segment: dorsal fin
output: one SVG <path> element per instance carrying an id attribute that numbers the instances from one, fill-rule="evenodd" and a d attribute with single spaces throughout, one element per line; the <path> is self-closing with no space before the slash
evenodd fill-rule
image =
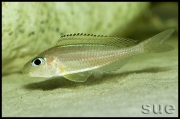
<path id="1" fill-rule="evenodd" d="M 130 46 L 135 45 L 138 41 L 136 40 L 124 38 L 118 37 L 106 36 L 100 35 L 88 34 L 78 33 L 76 34 L 69 34 L 62 36 L 61 37 L 59 41 L 57 42 L 56 46 L 62 46 L 75 45 L 73 46 L 82 45 L 87 45 L 85 44 L 89 45 L 91 44 L 94 45 L 105 45 L 112 46 L 121 47 L 121 48 Z"/>

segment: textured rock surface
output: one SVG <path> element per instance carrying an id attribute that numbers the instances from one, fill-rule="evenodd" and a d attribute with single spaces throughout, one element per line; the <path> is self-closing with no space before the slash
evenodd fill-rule
<path id="1" fill-rule="evenodd" d="M 133 23 L 148 7 L 148 3 L 132 2 L 121 2 L 117 3 L 113 2 L 103 3 L 89 3 L 85 2 L 81 3 L 75 3 L 71 2 L 67 3 L 63 2 L 55 3 L 29 3 L 25 2 L 20 3 L 10 2 L 3 2 L 2 5 L 2 54 L 3 74 L 8 74 L 14 72 L 21 71 L 22 66 L 31 58 L 42 51 L 50 47 L 54 46 L 60 36 L 64 34 L 71 33 L 79 32 L 110 35 L 115 34 L 121 35 L 127 30 L 129 25 Z"/>

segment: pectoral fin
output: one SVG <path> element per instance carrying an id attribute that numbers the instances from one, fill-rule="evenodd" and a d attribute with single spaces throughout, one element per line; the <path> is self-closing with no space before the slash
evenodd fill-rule
<path id="1" fill-rule="evenodd" d="M 85 82 L 87 79 L 92 73 L 93 72 L 80 72 L 82 73 L 77 73 L 64 75 L 64 77 L 68 79 L 69 80 L 76 82 Z"/>

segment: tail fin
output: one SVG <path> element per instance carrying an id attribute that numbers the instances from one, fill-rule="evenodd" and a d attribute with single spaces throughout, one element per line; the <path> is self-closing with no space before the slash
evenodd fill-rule
<path id="1" fill-rule="evenodd" d="M 144 52 L 164 52 L 169 51 L 174 49 L 174 47 L 170 45 L 166 44 L 163 44 L 165 40 L 167 40 L 170 36 L 171 38 L 171 36 L 174 31 L 174 29 L 169 29 L 167 30 L 166 30 L 148 39 L 143 42 L 142 43 L 144 47 Z"/>

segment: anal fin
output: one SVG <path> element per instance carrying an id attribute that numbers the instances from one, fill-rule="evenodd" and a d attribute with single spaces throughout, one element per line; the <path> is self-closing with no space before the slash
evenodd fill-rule
<path id="1" fill-rule="evenodd" d="M 131 57 L 124 58 L 116 61 L 107 65 L 100 68 L 99 70 L 101 70 L 103 72 L 107 72 L 114 71 L 121 68 L 123 66 L 129 61 L 133 58 L 133 56 L 129 56 Z"/>
<path id="2" fill-rule="evenodd" d="M 87 79 L 92 73 L 93 72 L 79 72 L 81 73 L 77 73 L 64 75 L 64 77 L 68 79 L 69 80 L 76 82 L 85 82 Z"/>

